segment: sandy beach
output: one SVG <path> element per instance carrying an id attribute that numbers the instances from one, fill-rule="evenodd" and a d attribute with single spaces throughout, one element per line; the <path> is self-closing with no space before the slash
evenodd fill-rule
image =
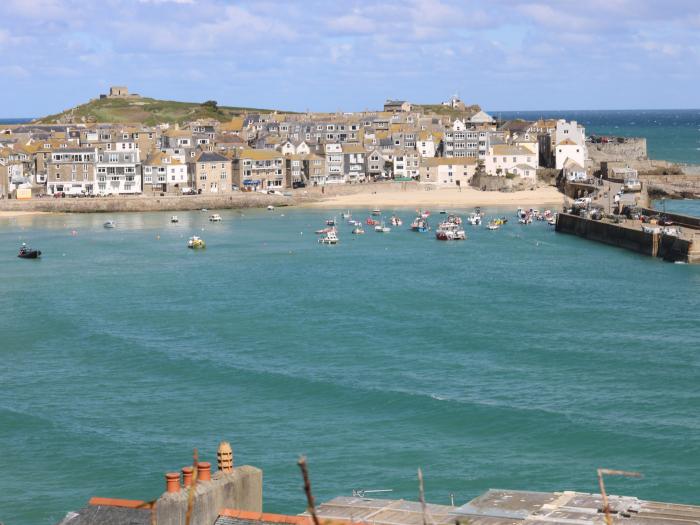
<path id="1" fill-rule="evenodd" d="M 480 191 L 472 188 L 464 188 L 460 191 L 456 188 L 427 190 L 413 187 L 397 191 L 377 191 L 373 186 L 367 186 L 366 191 L 322 197 L 319 201 L 307 203 L 303 206 L 317 208 L 398 207 L 424 207 L 447 209 L 472 208 L 476 206 L 487 207 L 506 207 L 510 208 L 540 206 L 561 207 L 565 197 L 555 187 L 544 187 L 529 191 L 522 191 L 509 193 Z"/>
<path id="2" fill-rule="evenodd" d="M 10 210 L 4 211 L 0 210 L 0 219 L 7 218 L 13 218 L 17 217 L 35 215 L 39 215 L 48 213 L 49 212 L 35 211 L 30 211 Z"/>

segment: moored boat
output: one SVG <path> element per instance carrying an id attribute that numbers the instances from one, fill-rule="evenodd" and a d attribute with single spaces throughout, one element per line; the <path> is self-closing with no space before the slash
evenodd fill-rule
<path id="1" fill-rule="evenodd" d="M 438 227 L 436 231 L 436 238 L 439 240 L 466 240 L 466 234 L 464 230 L 457 224 L 453 222 L 449 221 L 443 221 Z"/>
<path id="2" fill-rule="evenodd" d="M 172 215 L 170 221 L 172 223 L 178 223 L 179 221 L 179 219 L 177 215 Z"/>
<path id="3" fill-rule="evenodd" d="M 371 213 L 374 216 L 380 216 L 381 214 L 381 210 L 378 208 L 374 208 Z"/>
<path id="4" fill-rule="evenodd" d="M 221 222 L 222 220 L 221 216 L 218 214 L 213 214 L 209 217 L 209 221 L 212 222 Z"/>
<path id="5" fill-rule="evenodd" d="M 416 217 L 411 225 L 411 230 L 422 233 L 429 231 L 429 225 L 427 219 L 420 217 Z"/>
<path id="6" fill-rule="evenodd" d="M 490 230 L 496 230 L 500 228 L 501 224 L 502 223 L 498 221 L 500 220 L 493 220 L 488 222 L 487 229 Z"/>
<path id="7" fill-rule="evenodd" d="M 268 205 L 267 208 L 268 211 L 274 211 L 274 206 L 272 205 Z"/>
<path id="8" fill-rule="evenodd" d="M 19 258 L 30 259 L 35 259 L 39 258 L 41 254 L 40 250 L 33 249 L 28 246 L 24 243 L 23 243 L 19 250 L 18 255 Z"/>
<path id="9" fill-rule="evenodd" d="M 475 212 L 471 212 L 467 218 L 467 221 L 470 225 L 475 226 L 481 225 L 482 219 L 481 215 Z"/>
<path id="10" fill-rule="evenodd" d="M 339 241 L 336 231 L 333 229 L 331 230 L 325 234 L 325 236 L 317 240 L 321 244 L 337 244 Z"/>
<path id="11" fill-rule="evenodd" d="M 365 232 L 360 222 L 360 224 L 356 225 L 356 227 L 352 230 L 352 234 L 358 235 L 360 234 L 364 234 Z"/>
<path id="12" fill-rule="evenodd" d="M 382 224 L 375 225 L 375 232 L 382 233 L 389 233 L 391 230 L 391 228 L 386 226 L 384 223 L 380 223 Z"/>
<path id="13" fill-rule="evenodd" d="M 104 228 L 108 229 L 112 229 L 116 227 L 116 222 L 112 220 L 107 220 L 103 225 Z"/>
<path id="14" fill-rule="evenodd" d="M 368 217 L 365 222 L 366 222 L 366 225 L 370 226 L 374 226 L 378 224 L 378 221 L 375 220 L 370 217 Z"/>
<path id="15" fill-rule="evenodd" d="M 390 221 L 393 226 L 402 226 L 403 222 L 402 221 L 398 216 L 394 215 L 393 214 L 390 220 Z"/>
<path id="16" fill-rule="evenodd" d="M 207 246 L 206 245 L 204 240 L 197 236 L 193 236 L 189 238 L 187 246 L 192 249 L 203 249 Z"/>
<path id="17" fill-rule="evenodd" d="M 336 225 L 336 221 L 335 218 L 328 218 L 330 219 L 326 219 L 325 224 L 328 226 L 334 226 Z"/>

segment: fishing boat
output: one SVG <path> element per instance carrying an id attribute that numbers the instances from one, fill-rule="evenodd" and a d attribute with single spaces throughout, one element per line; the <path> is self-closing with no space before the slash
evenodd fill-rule
<path id="1" fill-rule="evenodd" d="M 364 234 L 365 232 L 360 222 L 360 224 L 356 225 L 356 227 L 352 229 L 352 234 L 358 235 L 360 234 Z"/>
<path id="2" fill-rule="evenodd" d="M 390 220 L 390 221 L 393 226 L 402 226 L 403 222 L 402 221 L 398 216 L 394 215 L 393 214 Z"/>
<path id="3" fill-rule="evenodd" d="M 204 240 L 197 236 L 193 236 L 189 238 L 187 246 L 191 249 L 203 249 L 207 246 L 206 245 Z"/>
<path id="4" fill-rule="evenodd" d="M 490 230 L 497 230 L 500 228 L 501 224 L 499 221 L 500 220 L 493 220 L 488 222 L 487 229 Z"/>
<path id="5" fill-rule="evenodd" d="M 326 244 L 333 245 L 338 243 L 339 239 L 335 230 L 331 230 L 325 234 L 325 236 L 317 240 L 321 244 Z"/>
<path id="6" fill-rule="evenodd" d="M 19 250 L 18 255 L 19 258 L 28 259 L 35 259 L 39 258 L 41 254 L 40 250 L 33 249 L 28 246 L 24 243 L 23 243 Z"/>
<path id="7" fill-rule="evenodd" d="M 476 213 L 477 212 L 471 212 L 467 218 L 467 222 L 471 225 L 473 226 L 477 226 L 481 225 L 482 219 L 481 215 Z"/>
<path id="8" fill-rule="evenodd" d="M 416 218 L 411 225 L 411 230 L 422 233 L 429 231 L 429 225 L 427 219 L 420 217 L 416 217 Z"/>
<path id="9" fill-rule="evenodd" d="M 116 222 L 112 220 L 107 220 L 103 225 L 104 228 L 108 229 L 112 229 L 116 227 Z"/>
<path id="10" fill-rule="evenodd" d="M 177 215 L 172 215 L 170 221 L 172 223 L 179 223 L 179 219 Z"/>
<path id="11" fill-rule="evenodd" d="M 328 218 L 330 219 L 326 219 L 325 224 L 328 226 L 334 226 L 336 225 L 336 221 L 335 218 Z"/>
<path id="12" fill-rule="evenodd" d="M 418 211 L 420 218 L 425 219 L 427 219 L 430 215 L 430 211 L 426 210 L 420 210 Z"/>
<path id="13" fill-rule="evenodd" d="M 557 214 L 555 213 L 553 214 L 551 214 L 546 220 L 548 224 L 552 226 L 556 226 L 557 220 Z"/>
<path id="14" fill-rule="evenodd" d="M 380 216 L 381 214 L 381 210 L 378 208 L 374 208 L 371 213 L 373 217 L 374 216 Z"/>
<path id="15" fill-rule="evenodd" d="M 334 231 L 334 227 L 329 227 L 321 229 L 315 231 L 315 234 L 319 235 L 323 234 L 326 234 L 332 231 Z"/>
<path id="16" fill-rule="evenodd" d="M 443 221 L 438 227 L 436 231 L 436 238 L 439 240 L 449 241 L 452 240 L 466 240 L 466 234 L 464 230 L 457 224 L 453 222 L 447 221 Z"/>
<path id="17" fill-rule="evenodd" d="M 443 209 L 442 211 L 441 209 L 439 213 L 443 215 L 448 213 L 447 212 L 447 211 Z"/>
<path id="18" fill-rule="evenodd" d="M 272 205 L 268 205 L 267 208 L 268 211 L 274 211 L 274 206 Z"/>
<path id="19" fill-rule="evenodd" d="M 375 225 L 375 232 L 382 233 L 389 233 L 391 230 L 391 228 L 386 226 L 384 223 L 382 223 L 378 225 Z"/>
<path id="20" fill-rule="evenodd" d="M 341 213 L 341 218 L 344 219 L 350 219 L 352 216 L 350 211 L 349 210 L 346 212 Z"/>
<path id="21" fill-rule="evenodd" d="M 366 222 L 366 225 L 370 226 L 374 226 L 378 224 L 378 221 L 375 220 L 370 217 L 368 217 L 365 222 Z"/>
<path id="22" fill-rule="evenodd" d="M 458 225 L 458 226 L 462 224 L 462 219 L 459 215 L 453 214 L 449 214 L 446 220 L 446 222 L 447 222 Z"/>
<path id="23" fill-rule="evenodd" d="M 221 216 L 218 214 L 213 214 L 209 217 L 209 221 L 212 222 L 221 222 L 222 220 Z"/>

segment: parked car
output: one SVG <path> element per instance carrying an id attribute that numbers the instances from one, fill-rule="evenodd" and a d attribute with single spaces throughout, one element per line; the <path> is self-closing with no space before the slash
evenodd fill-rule
<path id="1" fill-rule="evenodd" d="M 306 184 L 302 181 L 294 181 L 292 185 L 293 189 L 304 188 L 306 187 Z"/>
<path id="2" fill-rule="evenodd" d="M 585 208 L 591 203 L 591 198 L 589 197 L 583 197 L 575 200 L 574 203 L 575 206 Z"/>
<path id="3" fill-rule="evenodd" d="M 661 216 L 658 221 L 658 224 L 662 226 L 669 226 L 674 224 L 674 220 L 673 222 L 668 216 Z"/>

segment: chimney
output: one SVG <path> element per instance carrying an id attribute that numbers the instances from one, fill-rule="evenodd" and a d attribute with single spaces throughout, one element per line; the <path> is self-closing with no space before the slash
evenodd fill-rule
<path id="1" fill-rule="evenodd" d="M 218 470 L 225 472 L 233 472 L 233 454 L 231 444 L 223 440 L 219 445 L 217 452 L 217 458 Z"/>
<path id="2" fill-rule="evenodd" d="M 208 462 L 201 462 L 197 464 L 197 482 L 211 481 L 211 464 Z"/>
<path id="3" fill-rule="evenodd" d="M 171 493 L 176 493 L 180 491 L 180 477 L 179 473 L 175 472 L 165 473 L 166 481 L 166 492 Z"/>
<path id="4" fill-rule="evenodd" d="M 182 470 L 183 480 L 184 487 L 189 487 L 192 485 L 193 469 L 191 466 L 187 466 L 180 469 Z"/>

